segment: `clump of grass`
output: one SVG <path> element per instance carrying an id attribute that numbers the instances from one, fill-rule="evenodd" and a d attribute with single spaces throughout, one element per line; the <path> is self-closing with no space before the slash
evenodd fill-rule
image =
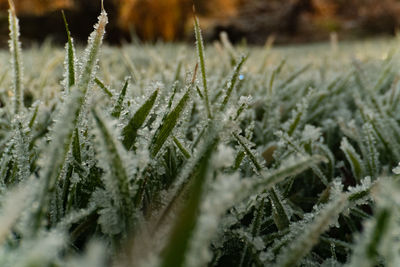
<path id="1" fill-rule="evenodd" d="M 10 53 L 0 52 L 0 61 L 12 59 L 12 69 L 1 77 L 0 101 L 5 104 L 0 113 L 0 266 L 298 266 L 396 266 L 399 261 L 398 218 L 400 124 L 397 54 L 391 53 L 383 60 L 373 53 L 384 51 L 377 40 L 368 50 L 369 60 L 348 60 L 360 51 L 356 44 L 331 54 L 327 47 L 280 48 L 253 48 L 233 47 L 225 36 L 222 40 L 224 49 L 215 50 L 204 45 L 198 19 L 193 18 L 197 47 L 157 44 L 153 48 L 146 45 L 125 46 L 120 50 L 102 45 L 108 19 L 103 6 L 97 23 L 85 49 L 76 48 L 65 17 L 66 39 L 64 66 L 54 67 L 55 59 L 49 59 L 45 80 L 32 68 L 22 76 L 22 61 L 43 62 L 45 53 L 61 54 L 60 49 L 44 46 L 43 51 L 33 49 L 21 52 L 17 19 L 12 1 L 10 1 Z M 25 107 L 23 99 L 23 83 L 31 88 L 34 105 Z M 132 84 L 125 77 L 130 76 L 134 78 Z M 122 84 L 120 92 L 112 90 Z"/>

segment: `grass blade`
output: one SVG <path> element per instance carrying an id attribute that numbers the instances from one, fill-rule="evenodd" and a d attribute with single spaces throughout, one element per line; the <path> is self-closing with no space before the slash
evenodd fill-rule
<path id="1" fill-rule="evenodd" d="M 278 194 L 276 188 L 273 187 L 268 191 L 270 200 L 272 204 L 273 202 L 273 218 L 278 230 L 282 231 L 288 227 L 290 222 L 290 219 L 282 201 L 282 196 Z"/>
<path id="2" fill-rule="evenodd" d="M 247 181 L 246 186 L 248 189 L 248 194 L 250 191 L 252 195 L 270 188 L 274 185 L 282 181 L 287 177 L 296 175 L 300 173 L 314 165 L 324 160 L 321 156 L 316 155 L 311 157 L 309 156 L 305 157 L 301 156 L 298 160 L 289 159 L 285 162 L 281 164 L 283 165 L 278 169 L 273 171 L 267 172 L 263 172 L 261 178 L 255 181 L 250 181 L 252 182 Z M 246 190 L 242 191 L 245 192 Z"/>
<path id="3" fill-rule="evenodd" d="M 233 133 L 233 135 L 236 140 L 243 149 L 246 155 L 247 156 L 248 156 L 254 166 L 256 171 L 259 172 L 261 171 L 263 167 L 262 166 L 257 159 L 256 155 L 252 152 L 250 147 L 249 147 L 244 143 L 249 142 L 249 141 L 243 137 L 235 133 Z"/>
<path id="4" fill-rule="evenodd" d="M 125 81 L 124 85 L 121 91 L 117 101 L 111 113 L 111 117 L 112 116 L 116 118 L 119 118 L 123 107 L 123 102 L 126 94 L 127 88 L 128 87 L 130 78 L 126 78 Z"/>
<path id="5" fill-rule="evenodd" d="M 95 83 L 103 90 L 106 95 L 108 95 L 111 99 L 113 96 L 113 95 L 110 90 L 106 87 L 102 81 L 101 81 L 96 77 L 94 80 Z"/>
<path id="6" fill-rule="evenodd" d="M 274 83 L 276 78 L 280 73 L 283 67 L 286 62 L 285 58 L 284 60 L 282 60 L 278 66 L 272 71 L 271 76 L 269 82 L 268 88 L 268 92 L 269 96 L 272 96 L 274 91 Z"/>
<path id="7" fill-rule="evenodd" d="M 64 23 L 66 30 L 68 41 L 67 39 L 66 50 L 67 51 L 66 56 L 65 63 L 64 63 L 66 67 L 65 72 L 65 79 L 64 83 L 68 93 L 70 89 L 75 83 L 75 50 L 72 37 L 71 36 L 68 25 L 66 17 L 64 11 L 62 11 L 62 14 Z"/>
<path id="8" fill-rule="evenodd" d="M 191 156 L 189 152 L 188 151 L 178 139 L 174 136 L 173 135 L 173 140 L 176 145 L 181 152 L 185 157 L 185 158 L 189 159 Z"/>
<path id="9" fill-rule="evenodd" d="M 82 163 L 81 151 L 80 147 L 80 143 L 79 132 L 78 128 L 75 128 L 75 131 L 72 146 L 72 154 L 74 158 L 78 163 Z"/>
<path id="10" fill-rule="evenodd" d="M 311 64 L 308 64 L 304 66 L 297 71 L 295 72 L 291 75 L 284 81 L 278 86 L 278 89 L 281 89 L 286 87 L 299 76 L 309 69 L 311 66 Z"/>
<path id="11" fill-rule="evenodd" d="M 190 239 L 196 226 L 196 220 L 199 210 L 204 187 L 207 180 L 206 178 L 208 171 L 208 167 L 211 156 L 217 142 L 214 140 L 208 144 L 203 155 L 200 159 L 195 170 L 193 172 L 190 188 L 189 198 L 176 220 L 171 232 L 171 235 L 167 244 L 162 254 L 162 260 L 161 267 L 167 267 L 173 266 L 178 267 L 183 266 L 185 253 L 189 246 Z"/>
<path id="12" fill-rule="evenodd" d="M 151 152 L 152 158 L 156 156 L 176 125 L 186 105 L 190 99 L 190 93 L 191 87 L 189 87 L 174 109 L 168 114 L 164 121 L 160 126 L 155 135 L 152 144 Z"/>
<path id="13" fill-rule="evenodd" d="M 173 82 L 176 82 L 180 80 L 180 76 L 182 65 L 182 61 L 179 61 L 176 69 L 174 77 Z"/>
<path id="14" fill-rule="evenodd" d="M 343 138 L 340 148 L 342 150 L 351 166 L 352 171 L 355 179 L 357 179 L 356 180 L 358 184 L 363 177 L 364 171 L 364 166 L 362 161 L 359 155 L 355 150 L 352 145 L 348 142 L 347 138 Z"/>
<path id="15" fill-rule="evenodd" d="M 125 228 L 128 232 L 130 227 L 131 221 L 131 215 L 133 211 L 133 207 L 130 195 L 129 183 L 128 178 L 127 172 L 124 165 L 118 148 L 118 141 L 110 132 L 103 119 L 99 116 L 98 112 L 94 109 L 92 109 L 92 113 L 94 118 L 102 140 L 103 148 L 104 149 L 103 153 L 106 157 L 106 162 L 108 162 L 108 167 L 110 171 L 112 181 L 109 181 L 109 186 L 108 191 L 112 193 L 115 200 L 120 201 L 118 206 L 121 210 L 120 211 L 124 216 L 125 224 Z"/>
<path id="16" fill-rule="evenodd" d="M 122 142 L 124 146 L 127 150 L 131 150 L 132 149 L 137 136 L 137 132 L 144 123 L 149 114 L 153 107 L 157 98 L 160 89 L 156 89 L 145 102 L 136 112 L 125 127 L 124 127 L 122 131 L 122 135 L 123 139 Z"/>
<path id="17" fill-rule="evenodd" d="M 203 87 L 204 93 L 203 91 L 205 105 L 207 113 L 208 118 L 212 118 L 211 108 L 210 107 L 208 90 L 207 83 L 205 66 L 204 53 L 204 47 L 203 40 L 200 27 L 199 24 L 198 18 L 194 15 L 195 29 L 195 34 L 198 54 L 201 73 L 202 77 Z"/>
<path id="18" fill-rule="evenodd" d="M 9 28 L 10 34 L 9 47 L 11 55 L 11 61 L 13 72 L 14 106 L 14 113 L 17 114 L 19 113 L 22 107 L 23 103 L 23 90 L 22 86 L 23 72 L 21 53 L 21 44 L 19 40 L 20 31 L 19 28 L 19 21 L 16 15 L 16 12 L 13 0 L 9 0 Z"/>
<path id="19" fill-rule="evenodd" d="M 366 155 L 363 155 L 363 158 L 367 159 L 367 167 L 369 175 L 374 179 L 375 178 L 376 178 L 379 173 L 380 164 L 379 163 L 379 153 L 376 146 L 376 140 L 374 134 L 373 136 L 373 132 L 372 125 L 369 123 L 365 123 L 363 126 L 363 135 L 364 143 L 366 143 Z"/>
<path id="20" fill-rule="evenodd" d="M 226 92 L 225 97 L 221 105 L 220 110 L 221 111 L 225 110 L 227 104 L 230 98 L 232 92 L 236 84 L 239 77 L 240 71 L 242 67 L 246 60 L 247 60 L 248 56 L 242 56 L 239 62 L 235 67 L 233 74 L 229 82 L 228 83 L 229 86 Z"/>

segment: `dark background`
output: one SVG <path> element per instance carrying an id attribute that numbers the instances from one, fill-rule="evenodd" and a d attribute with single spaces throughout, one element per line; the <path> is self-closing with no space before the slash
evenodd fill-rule
<path id="1" fill-rule="evenodd" d="M 244 40 L 252 44 L 264 44 L 269 37 L 279 44 L 312 42 L 328 40 L 332 32 L 336 32 L 340 39 L 352 39 L 383 35 L 394 35 L 400 25 L 400 0 L 235 0 L 105 0 L 104 3 L 110 18 L 110 23 L 107 29 L 107 41 L 113 44 L 119 44 L 123 41 L 131 41 L 131 35 L 142 41 L 151 42 L 160 40 L 167 41 L 191 41 L 193 37 L 192 30 L 193 15 L 192 6 L 196 5 L 196 13 L 199 17 L 206 41 L 211 41 L 218 38 L 220 31 L 227 31 L 232 42 L 239 42 Z M 65 42 L 66 37 L 60 10 L 65 9 L 73 37 L 79 42 L 86 41 L 88 35 L 92 30 L 100 9 L 100 0 L 14 0 L 20 21 L 21 33 L 24 43 L 40 42 L 47 38 L 51 38 L 56 43 L 61 44 Z M 7 46 L 8 32 L 8 0 L 0 0 L 0 45 Z"/>

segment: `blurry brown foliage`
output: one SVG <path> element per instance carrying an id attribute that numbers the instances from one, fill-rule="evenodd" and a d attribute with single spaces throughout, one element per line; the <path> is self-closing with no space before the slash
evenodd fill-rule
<path id="1" fill-rule="evenodd" d="M 73 0 L 14 0 L 14 1 L 18 14 L 24 14 L 43 15 L 44 13 L 60 9 L 65 9 L 72 8 L 73 4 Z M 4 10 L 8 8 L 8 0 L 0 0 L 0 8 Z"/>
<path id="2" fill-rule="evenodd" d="M 233 41 L 240 41 L 244 36 L 249 42 L 262 43 L 271 35 L 277 36 L 277 42 L 309 41 L 326 39 L 332 31 L 337 31 L 340 36 L 353 36 L 358 34 L 392 33 L 400 26 L 400 0 L 104 0 L 106 8 L 110 15 L 109 35 L 114 41 L 124 37 L 132 30 L 143 40 L 181 40 L 191 34 L 192 12 L 192 5 L 196 5 L 196 14 L 201 18 L 201 24 L 206 36 L 212 39 L 218 37 L 219 32 L 227 31 Z M 31 17 L 27 27 L 29 32 L 35 33 L 34 27 L 40 28 L 41 26 L 34 26 L 34 16 L 46 18 L 47 31 L 57 23 L 50 22 L 60 17 L 54 11 L 60 9 L 70 9 L 71 27 L 79 30 L 83 24 L 91 24 L 97 15 L 100 0 L 14 0 L 18 14 L 22 16 Z M 0 0 L 0 9 L 5 11 L 8 7 L 8 0 Z M 82 31 L 76 33 L 78 37 L 87 34 Z"/>
<path id="3" fill-rule="evenodd" d="M 118 18 L 117 23 L 120 29 L 126 32 L 133 30 L 141 38 L 145 40 L 155 40 L 159 38 L 168 41 L 180 39 L 184 37 L 187 23 L 192 16 L 192 5 L 195 4 L 198 14 L 214 20 L 222 20 L 233 16 L 237 14 L 238 6 L 245 0 L 214 0 L 210 1 L 198 0 L 105 0 L 106 6 L 110 7 L 112 4 L 112 10 L 118 13 L 114 15 Z M 41 15 L 59 9 L 70 9 L 79 10 L 82 6 L 86 7 L 89 3 L 84 3 L 77 0 L 14 0 L 18 14 L 21 15 Z M 8 8 L 8 0 L 0 0 L 0 9 L 5 10 Z M 88 2 L 98 2 L 101 0 L 85 0 Z"/>
<path id="4" fill-rule="evenodd" d="M 186 18 L 190 15 L 191 5 L 190 1 L 184 0 L 166 0 L 162 1 L 154 0 L 121 0 L 119 3 L 119 24 L 123 29 L 127 30 L 134 25 L 135 32 L 142 38 L 146 40 L 153 40 L 160 36 L 165 40 L 170 41 L 182 37 L 184 30 Z"/>
<path id="5" fill-rule="evenodd" d="M 228 32 L 234 39 L 239 40 L 244 36 L 248 41 L 258 43 L 263 43 L 269 36 L 274 35 L 279 43 L 312 41 L 321 40 L 327 40 L 331 32 L 338 32 L 339 37 L 350 38 L 380 34 L 394 34 L 395 30 L 400 26 L 400 0 L 267 0 L 250 0 L 245 2 L 238 11 L 237 15 L 227 23 L 223 23 L 218 27 L 218 31 L 224 30 Z"/>
<path id="6" fill-rule="evenodd" d="M 140 37 L 146 40 L 153 40 L 160 37 L 166 41 L 181 39 L 185 33 L 185 29 L 188 19 L 192 17 L 192 5 L 194 4 L 200 15 L 204 15 L 208 18 L 221 20 L 235 16 L 239 7 L 243 0 L 223 0 L 203 1 L 199 0 L 195 1 L 185 0 L 121 0 L 118 1 L 119 9 L 119 25 L 124 29 L 128 29 L 133 26 L 135 31 Z"/>

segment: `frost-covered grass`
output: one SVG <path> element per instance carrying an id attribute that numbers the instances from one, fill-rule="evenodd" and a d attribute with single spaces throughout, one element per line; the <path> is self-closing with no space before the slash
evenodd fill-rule
<path id="1" fill-rule="evenodd" d="M 383 40 L 371 42 L 276 48 L 232 47 L 224 37 L 221 43 L 204 48 L 197 20 L 195 26 L 196 46 L 172 44 L 127 45 L 120 48 L 101 46 L 108 16 L 102 11 L 86 48 L 75 47 L 67 27 L 65 51 L 46 44 L 22 51 L 19 46 L 18 19 L 10 8 L 10 51 L 0 51 L 0 199 L 0 266 L 297 266 L 400 266 L 399 224 L 400 154 L 400 102 L 398 40 Z"/>

